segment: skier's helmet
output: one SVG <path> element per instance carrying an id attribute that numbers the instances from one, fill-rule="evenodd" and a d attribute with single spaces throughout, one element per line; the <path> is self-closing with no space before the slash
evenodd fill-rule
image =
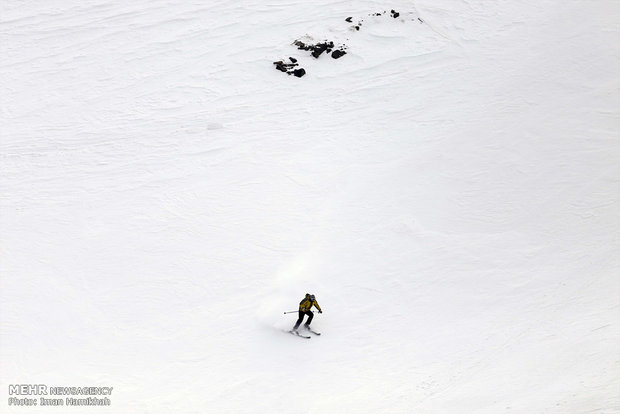
<path id="1" fill-rule="evenodd" d="M 313 301 L 315 301 L 315 294 L 314 296 L 313 294 L 309 296 L 309 299 Z"/>

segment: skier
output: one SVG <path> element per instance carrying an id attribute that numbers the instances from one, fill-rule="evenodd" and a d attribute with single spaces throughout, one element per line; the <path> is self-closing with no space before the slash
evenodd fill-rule
<path id="1" fill-rule="evenodd" d="M 305 328 L 309 329 L 309 326 L 313 318 L 313 313 L 311 310 L 312 306 L 314 306 L 318 309 L 319 313 L 323 313 L 318 303 L 313 295 L 306 293 L 304 299 L 300 302 L 299 309 L 299 317 L 293 329 L 296 332 L 303 320 L 305 315 L 309 316 L 305 324 L 304 323 Z"/>

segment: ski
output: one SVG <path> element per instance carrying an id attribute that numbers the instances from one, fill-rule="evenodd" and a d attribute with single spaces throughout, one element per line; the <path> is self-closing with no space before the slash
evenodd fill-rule
<path id="1" fill-rule="evenodd" d="M 298 336 L 302 338 L 308 339 L 312 339 L 310 338 L 312 337 L 303 335 L 298 332 L 294 330 L 290 330 L 292 331 L 287 331 L 290 333 L 294 335 Z"/>
<path id="2" fill-rule="evenodd" d="M 321 335 L 321 333 L 313 330 L 309 328 L 306 328 L 309 332 L 315 335 Z"/>

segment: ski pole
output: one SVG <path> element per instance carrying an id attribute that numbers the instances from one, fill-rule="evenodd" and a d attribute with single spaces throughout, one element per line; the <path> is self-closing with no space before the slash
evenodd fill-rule
<path id="1" fill-rule="evenodd" d="M 284 314 L 293 313 L 299 312 L 297 311 L 287 311 L 285 312 L 284 313 Z"/>

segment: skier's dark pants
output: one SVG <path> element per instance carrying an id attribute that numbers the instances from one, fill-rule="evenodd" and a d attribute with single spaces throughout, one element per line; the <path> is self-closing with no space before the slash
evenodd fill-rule
<path id="1" fill-rule="evenodd" d="M 295 329 L 295 330 L 299 327 L 302 322 L 304 318 L 304 314 L 308 316 L 307 322 L 306 320 L 305 326 L 309 326 L 313 318 L 313 312 L 309 311 L 299 311 L 299 317 L 293 329 Z"/>

